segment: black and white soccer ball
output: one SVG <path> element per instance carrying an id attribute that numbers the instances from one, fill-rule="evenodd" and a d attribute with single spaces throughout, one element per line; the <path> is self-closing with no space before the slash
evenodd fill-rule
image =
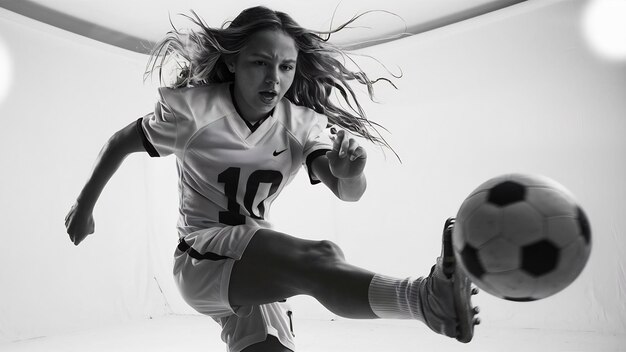
<path id="1" fill-rule="evenodd" d="M 465 199 L 457 215 L 453 233 L 453 245 L 457 261 L 476 285 L 483 290 L 495 296 L 514 301 L 531 301 L 541 299 L 557 293 L 574 281 L 584 268 L 591 251 L 591 231 L 587 217 L 570 192 L 555 181 L 542 176 L 518 174 L 510 174 L 493 178 L 482 184 Z"/>

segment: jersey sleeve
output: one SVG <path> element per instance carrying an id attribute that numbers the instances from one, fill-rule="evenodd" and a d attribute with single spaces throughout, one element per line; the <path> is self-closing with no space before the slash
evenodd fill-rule
<path id="1" fill-rule="evenodd" d="M 327 127 L 328 120 L 326 116 L 319 114 L 315 114 L 315 118 L 306 139 L 303 152 L 304 152 L 305 167 L 308 173 L 311 184 L 317 184 L 321 182 L 313 172 L 311 165 L 316 158 L 325 154 L 332 149 L 333 142 L 330 138 L 329 131 Z"/>
<path id="2" fill-rule="evenodd" d="M 155 157 L 161 157 L 182 151 L 190 133 L 194 128 L 194 124 L 193 115 L 189 108 L 188 100 L 181 91 L 168 88 L 158 88 L 158 99 L 154 111 L 137 120 L 137 125 L 145 147 L 150 156 Z"/>

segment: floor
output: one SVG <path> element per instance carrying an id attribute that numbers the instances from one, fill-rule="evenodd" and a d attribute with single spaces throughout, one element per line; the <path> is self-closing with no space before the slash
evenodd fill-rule
<path id="1" fill-rule="evenodd" d="M 510 352 L 525 351 L 596 351 L 600 352 L 626 351 L 626 335 L 603 335 L 587 332 L 550 331 L 529 329 L 499 330 L 480 328 L 470 344 L 465 345 L 432 333 L 424 327 L 408 321 L 314 320 L 301 319 L 294 321 L 297 347 L 299 352 L 370 351 L 503 351 Z M 117 352 L 134 351 L 168 352 L 175 351 L 225 351 L 225 346 L 219 338 L 219 326 L 206 317 L 191 315 L 187 316 L 173 315 L 96 330 L 88 330 L 61 335 L 14 342 L 0 345 L 0 352 L 36 352 L 113 351 Z"/>

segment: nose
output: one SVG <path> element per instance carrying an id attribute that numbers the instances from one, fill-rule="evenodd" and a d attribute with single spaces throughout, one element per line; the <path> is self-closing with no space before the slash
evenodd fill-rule
<path id="1" fill-rule="evenodd" d="M 267 69 L 265 81 L 267 85 L 268 84 L 275 85 L 279 83 L 279 76 L 278 67 L 271 67 Z"/>

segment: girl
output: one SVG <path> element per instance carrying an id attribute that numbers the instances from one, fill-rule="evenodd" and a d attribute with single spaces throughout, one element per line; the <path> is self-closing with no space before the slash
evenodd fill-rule
<path id="1" fill-rule="evenodd" d="M 66 218 L 67 233 L 76 246 L 94 231 L 93 209 L 104 186 L 128 154 L 143 151 L 154 157 L 176 154 L 180 193 L 179 244 L 175 252 L 174 277 L 183 297 L 194 309 L 215 319 L 223 327 L 222 337 L 230 351 L 294 351 L 287 314 L 279 302 L 294 295 L 305 294 L 313 296 L 334 313 L 347 318 L 404 318 L 421 320 L 434 331 L 467 342 L 472 339 L 477 310 L 471 306 L 470 296 L 475 293 L 461 270 L 456 270 L 450 242 L 454 219 L 445 222 L 443 252 L 427 278 L 397 279 L 370 272 L 347 263 L 340 248 L 332 242 L 304 240 L 272 230 L 266 218 L 273 201 L 304 164 L 312 184 L 323 183 L 339 198 L 346 201 L 357 201 L 366 189 L 366 179 L 363 172 L 367 157 L 365 150 L 343 130 L 328 135 L 325 131 L 327 124 L 337 125 L 371 141 L 385 145 L 385 141 L 369 132 L 375 129 L 366 118 L 347 81 L 355 80 L 371 89 L 373 82 L 362 72 L 352 72 L 335 58 L 343 53 L 329 44 L 317 34 L 302 28 L 286 14 L 255 6 L 243 11 L 228 27 L 220 29 L 209 28 L 196 16 L 193 20 L 201 30 L 184 34 L 175 30 L 155 48 L 151 61 L 153 71 L 158 57 L 181 59 L 185 65 L 176 83 L 171 88 L 159 88 L 155 110 L 114 134 L 105 145 L 97 159 L 93 172 Z M 349 111 L 334 104 L 329 98 L 335 88 L 350 106 L 350 96 L 355 108 Z"/>

